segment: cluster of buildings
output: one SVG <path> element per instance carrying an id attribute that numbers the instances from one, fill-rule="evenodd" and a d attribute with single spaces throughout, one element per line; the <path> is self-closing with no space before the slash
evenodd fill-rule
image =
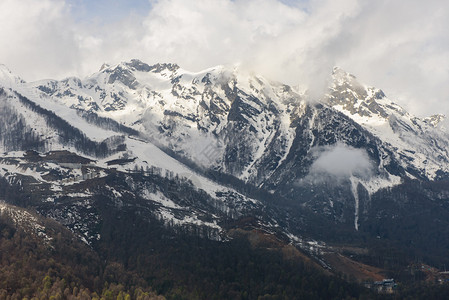
<path id="1" fill-rule="evenodd" d="M 392 294 L 395 292 L 397 285 L 394 279 L 384 279 L 381 281 L 376 281 L 372 283 L 365 283 L 365 287 L 375 290 L 379 293 L 384 294 Z"/>

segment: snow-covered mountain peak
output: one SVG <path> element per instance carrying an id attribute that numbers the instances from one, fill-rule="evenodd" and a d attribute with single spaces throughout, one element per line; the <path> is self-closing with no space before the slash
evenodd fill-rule
<path id="1" fill-rule="evenodd" d="M 103 63 L 99 70 L 99 72 L 100 72 L 110 67 L 110 64 L 107 63 Z"/>
<path id="2" fill-rule="evenodd" d="M 338 67 L 335 67 L 332 76 L 333 80 L 329 89 L 329 93 L 325 100 L 332 106 L 337 109 L 354 118 L 364 118 L 365 122 L 372 121 L 383 123 L 388 121 L 388 119 L 391 115 L 402 116 L 408 114 L 400 106 L 396 104 L 387 97 L 382 90 L 367 86 L 359 82 L 355 76 Z"/>
<path id="3" fill-rule="evenodd" d="M 333 82 L 329 88 L 329 92 L 324 101 L 339 111 L 343 112 L 354 120 L 362 125 L 375 126 L 381 126 L 394 123 L 399 119 L 403 124 L 407 122 L 410 127 L 418 126 L 418 131 L 426 127 L 436 128 L 441 121 L 445 119 L 444 115 L 439 114 L 421 119 L 410 114 L 400 106 L 387 97 L 382 90 L 360 83 L 355 76 L 345 71 L 338 67 L 335 67 L 333 73 Z"/>
<path id="4" fill-rule="evenodd" d="M 2 76 L 14 76 L 8 67 L 4 64 L 0 64 L 0 74 L 2 74 Z"/>
<path id="5" fill-rule="evenodd" d="M 93 83 L 107 84 L 112 85 L 116 84 L 121 85 L 131 90 L 138 90 L 139 88 L 148 84 L 148 80 L 141 80 L 144 73 L 151 73 L 160 77 L 163 78 L 172 80 L 176 75 L 179 66 L 175 64 L 169 63 L 156 64 L 151 66 L 137 59 L 133 59 L 127 62 L 122 62 L 116 65 L 103 64 L 98 72 L 90 76 L 87 80 Z"/>
<path id="6" fill-rule="evenodd" d="M 446 119 L 446 116 L 442 114 L 436 114 L 422 119 L 422 121 L 431 126 L 435 128 L 437 128 L 441 123 L 443 121 Z"/>
<path id="7" fill-rule="evenodd" d="M 9 88 L 15 85 L 25 83 L 25 81 L 18 76 L 12 73 L 6 65 L 2 64 L 0 64 L 0 86 L 6 87 Z"/>
<path id="8" fill-rule="evenodd" d="M 113 66 L 108 65 L 100 69 L 100 72 L 113 73 L 117 70 L 120 71 L 126 70 L 132 73 L 137 72 L 142 72 L 146 73 L 150 72 L 154 73 L 167 74 L 171 75 L 180 69 L 179 65 L 172 63 L 158 63 L 153 65 L 149 65 L 137 59 L 133 59 L 127 62 L 121 62 L 120 64 Z"/>
<path id="9" fill-rule="evenodd" d="M 443 161 L 448 161 L 448 151 L 441 145 L 447 145 L 448 137 L 445 133 L 437 129 L 439 123 L 445 118 L 441 114 L 421 119 L 410 114 L 387 97 L 382 90 L 367 86 L 359 82 L 356 77 L 339 68 L 334 68 L 333 77 L 333 82 L 329 89 L 329 93 L 325 98 L 325 102 L 336 110 L 347 116 L 385 143 L 391 145 L 399 155 L 401 163 L 406 169 L 407 159 L 417 172 L 409 177 L 414 178 L 416 175 L 431 179 L 437 178 L 437 170 L 449 171 Z"/>
<path id="10" fill-rule="evenodd" d="M 357 77 L 352 74 L 351 74 L 340 67 L 339 66 L 335 66 L 333 69 L 332 73 L 332 77 L 334 84 L 337 83 L 350 83 L 354 81 L 356 81 Z"/>

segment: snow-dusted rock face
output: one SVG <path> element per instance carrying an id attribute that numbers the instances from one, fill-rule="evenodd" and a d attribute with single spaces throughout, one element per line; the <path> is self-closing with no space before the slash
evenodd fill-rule
<path id="1" fill-rule="evenodd" d="M 302 151 L 308 154 L 313 147 L 342 142 L 361 148 L 365 146 L 348 140 L 348 132 L 338 132 L 334 126 L 360 131 L 364 137 L 376 144 L 376 153 L 369 154 L 379 168 L 386 170 L 392 175 L 434 179 L 448 172 L 447 135 L 436 128 L 442 116 L 420 119 L 412 116 L 386 97 L 382 91 L 359 83 L 355 77 L 338 68 L 334 69 L 332 86 L 320 103 L 307 103 L 302 96 L 289 86 L 267 80 L 261 77 L 221 66 L 194 73 L 186 71 L 174 64 L 159 64 L 151 66 L 137 60 L 113 66 L 103 66 L 100 71 L 83 80 L 69 78 L 59 82 L 53 81 L 36 82 L 26 85 L 39 91 L 41 97 L 46 96 L 69 107 L 111 118 L 138 131 L 151 140 L 184 156 L 201 166 L 222 171 L 254 184 L 259 185 L 270 179 L 274 173 L 288 163 L 288 158 L 299 150 L 292 147 L 295 142 L 303 147 L 304 139 L 309 140 L 310 145 Z M 388 171 L 388 166 L 393 162 L 402 170 Z M 340 112 L 345 116 L 338 116 Z"/>

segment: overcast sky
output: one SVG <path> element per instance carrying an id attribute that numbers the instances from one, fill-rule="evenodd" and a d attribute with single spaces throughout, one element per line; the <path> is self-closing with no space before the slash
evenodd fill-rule
<path id="1" fill-rule="evenodd" d="M 421 116 L 436 113 L 449 114 L 449 1 L 433 0 L 299 0 L 159 0 L 0 0 L 0 62 L 28 81 L 45 78 L 59 79 L 71 75 L 83 77 L 97 71 L 103 62 L 116 63 L 134 58 L 138 58 L 148 63 L 175 62 L 185 69 L 196 71 L 219 64 L 237 64 L 273 79 L 320 90 L 335 64 L 358 77 L 363 82 L 383 89 L 388 96 L 413 113 Z"/>

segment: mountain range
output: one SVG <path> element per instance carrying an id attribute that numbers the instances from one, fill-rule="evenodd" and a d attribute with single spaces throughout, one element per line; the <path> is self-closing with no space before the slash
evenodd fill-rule
<path id="1" fill-rule="evenodd" d="M 356 77 L 336 67 L 329 76 L 329 87 L 320 98 L 313 99 L 306 91 L 233 67 L 218 66 L 198 72 L 190 72 L 173 63 L 149 65 L 136 59 L 116 65 L 103 65 L 98 72 L 84 79 L 72 77 L 61 80 L 42 80 L 28 83 L 10 72 L 5 65 L 0 67 L 0 175 L 2 190 L 0 197 L 7 204 L 34 210 L 43 217 L 51 219 L 68 229 L 78 240 L 100 253 L 111 246 L 126 258 L 124 240 L 117 240 L 116 235 L 134 235 L 136 224 L 156 224 L 171 234 L 169 239 L 190 236 L 225 244 L 231 243 L 239 229 L 271 236 L 303 252 L 327 272 L 357 274 L 359 281 L 376 278 L 345 270 L 338 256 L 381 268 L 384 275 L 401 274 L 417 260 L 438 268 L 447 262 L 449 218 L 449 135 L 441 124 L 445 116 L 436 115 L 425 118 L 414 117 L 386 96 L 382 90 L 359 83 Z M 44 228 L 39 225 L 35 234 L 49 244 Z M 390 254 L 380 258 L 387 248 Z"/>

